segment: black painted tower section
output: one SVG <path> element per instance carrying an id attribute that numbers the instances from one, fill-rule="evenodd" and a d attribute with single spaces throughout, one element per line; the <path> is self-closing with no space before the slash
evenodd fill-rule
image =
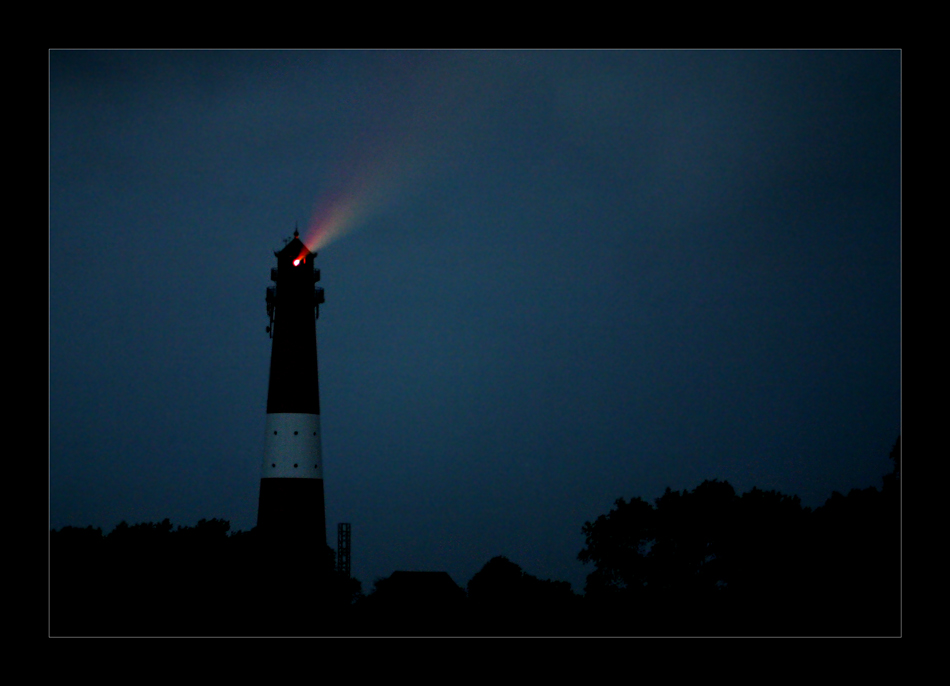
<path id="1" fill-rule="evenodd" d="M 320 555 L 326 548 L 326 530 L 320 426 L 320 405 L 318 383 L 316 321 L 323 298 L 323 289 L 314 286 L 321 276 L 314 266 L 315 252 L 311 253 L 295 231 L 294 238 L 276 254 L 278 267 L 270 273 L 276 284 L 268 289 L 266 298 L 271 321 L 272 350 L 267 405 L 267 423 L 258 512 L 258 530 L 270 540 L 285 540 L 306 548 L 309 554 Z"/>

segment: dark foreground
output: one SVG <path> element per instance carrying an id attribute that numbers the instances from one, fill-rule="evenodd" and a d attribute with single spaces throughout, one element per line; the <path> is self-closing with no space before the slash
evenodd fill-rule
<path id="1" fill-rule="evenodd" d="M 269 540 L 258 531 L 229 533 L 229 522 L 214 519 L 174 530 L 169 522 L 119 526 L 105 537 L 100 529 L 67 527 L 50 533 L 49 628 L 52 636 L 729 636 L 901 636 L 901 542 L 900 443 L 893 450 L 894 472 L 884 477 L 883 489 L 852 490 L 847 496 L 836 493 L 819 509 L 803 508 L 797 497 L 755 489 L 739 496 L 727 482 L 707 481 L 691 491 L 669 491 L 653 502 L 618 499 L 610 512 L 583 526 L 586 544 L 577 557 L 592 568 L 582 597 L 565 582 L 538 579 L 503 557 L 493 558 L 462 588 L 444 572 L 398 572 L 375 582 L 373 592 L 364 596 L 360 582 L 334 572 L 333 550 L 299 540 Z"/>

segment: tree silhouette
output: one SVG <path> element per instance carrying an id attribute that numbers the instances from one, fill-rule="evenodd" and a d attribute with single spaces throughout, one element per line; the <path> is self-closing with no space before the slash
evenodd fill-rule
<path id="1" fill-rule="evenodd" d="M 333 551 L 327 546 L 283 559 L 285 552 L 257 532 L 231 532 L 228 520 L 202 519 L 194 527 L 173 527 L 168 518 L 159 523 L 120 524 L 105 537 L 100 529 L 67 527 L 50 532 L 50 630 L 55 635 L 231 635 L 296 634 L 319 635 L 347 633 L 347 620 L 354 597 L 360 594 L 359 580 L 342 578 L 333 569 Z"/>
<path id="2" fill-rule="evenodd" d="M 577 556 L 583 563 L 593 563 L 596 569 L 587 577 L 586 598 L 602 618 L 623 633 L 655 634 L 660 633 L 759 633 L 763 626 L 761 616 L 752 622 L 749 613 L 767 605 L 773 613 L 793 608 L 789 599 L 800 595 L 794 588 L 800 579 L 807 510 L 802 509 L 799 498 L 755 489 L 739 497 L 729 483 L 709 479 L 691 491 L 667 491 L 652 506 L 641 498 L 617 501 L 610 512 L 583 526 L 587 546 Z M 623 624 L 623 614 L 636 616 L 636 622 Z"/>
<path id="3" fill-rule="evenodd" d="M 705 481 L 692 491 L 667 491 L 651 505 L 641 498 L 617 500 L 610 512 L 582 526 L 586 544 L 577 557 L 595 568 L 587 578 L 586 595 L 593 617 L 610 633 L 637 634 L 819 634 L 892 635 L 900 633 L 900 438 L 890 453 L 895 465 L 892 473 L 884 476 L 884 489 L 854 489 L 846 496 L 836 492 L 816 511 L 802 507 L 799 497 L 755 488 L 739 497 L 727 482 Z"/>
<path id="4" fill-rule="evenodd" d="M 592 523 L 587 521 L 582 528 L 587 546 L 578 553 L 578 559 L 585 564 L 594 563 L 595 571 L 588 576 L 585 591 L 588 597 L 598 600 L 605 596 L 608 600 L 622 591 L 628 596 L 640 594 L 650 580 L 649 565 L 647 557 L 655 540 L 655 512 L 652 506 L 638 496 L 628 502 L 620 497 L 615 503 L 615 507 L 606 515 L 601 515 Z"/>
<path id="5" fill-rule="evenodd" d="M 378 635 L 456 635 L 465 632 L 465 593 L 446 572 L 396 571 L 388 577 L 377 579 L 374 584 L 374 591 L 356 604 L 353 625 L 356 633 Z"/>
<path id="6" fill-rule="evenodd" d="M 525 597 L 524 573 L 521 567 L 514 563 L 504 556 L 496 556 L 484 565 L 481 570 L 474 575 L 467 585 L 468 597 L 472 603 L 496 610 L 501 610 L 516 607 Z"/>
<path id="7" fill-rule="evenodd" d="M 542 635 L 576 633 L 578 629 L 574 623 L 579 607 L 579 599 L 572 591 L 568 582 L 548 580 L 543 580 L 525 572 L 521 567 L 502 555 L 490 559 L 472 578 L 467 585 L 473 632 L 486 635 Z"/>

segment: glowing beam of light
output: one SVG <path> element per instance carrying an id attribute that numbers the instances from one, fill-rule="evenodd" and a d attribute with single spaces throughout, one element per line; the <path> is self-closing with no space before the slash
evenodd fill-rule
<path id="1" fill-rule="evenodd" d="M 365 166 L 352 178 L 344 190 L 329 198 L 322 199 L 315 207 L 302 240 L 313 251 L 319 251 L 332 242 L 352 232 L 397 195 L 399 187 L 405 185 L 413 175 L 413 165 L 409 160 L 391 157 L 384 163 L 378 163 L 372 168 Z"/>
<path id="2" fill-rule="evenodd" d="M 438 182 L 445 174 L 461 151 L 474 149 L 470 137 L 472 126 L 481 122 L 495 96 L 485 98 L 498 90 L 494 75 L 498 70 L 494 59 L 479 53 L 439 53 L 396 62 L 396 71 L 384 80 L 377 93 L 367 96 L 367 101 L 377 104 L 377 110 L 354 135 L 352 146 L 337 163 L 334 177 L 340 184 L 335 191 L 319 200 L 301 240 L 313 251 L 317 251 L 362 225 L 385 205 L 422 187 L 426 179 Z"/>
<path id="3" fill-rule="evenodd" d="M 361 151 L 354 154 L 352 159 L 339 170 L 342 181 L 339 187 L 327 194 L 316 204 L 302 240 L 312 251 L 317 252 L 332 242 L 350 233 L 363 224 L 374 214 L 414 184 L 431 153 L 422 142 L 403 135 L 394 134 L 392 139 L 371 147 L 371 152 Z"/>
<path id="4" fill-rule="evenodd" d="M 369 208 L 365 206 L 361 213 L 359 199 L 353 195 L 346 195 L 339 198 L 335 201 L 315 210 L 303 237 L 303 241 L 311 251 L 317 252 L 333 241 L 352 231 L 358 225 L 360 217 L 365 217 L 368 212 Z"/>

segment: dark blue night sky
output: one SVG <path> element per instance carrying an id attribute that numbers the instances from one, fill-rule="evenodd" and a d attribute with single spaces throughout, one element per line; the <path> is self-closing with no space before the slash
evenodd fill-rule
<path id="1" fill-rule="evenodd" d="M 879 485 L 901 425 L 901 55 L 900 51 L 494 52 L 50 52 L 50 526 L 102 526 L 169 519 L 182 526 L 217 516 L 246 531 L 256 524 L 270 351 L 264 295 L 276 251 L 296 226 L 318 248 L 326 299 L 317 322 L 328 539 L 335 548 L 337 521 L 353 525 L 353 571 L 365 588 L 395 570 L 446 570 L 462 586 L 494 555 L 505 555 L 535 576 L 569 581 L 581 593 L 588 569 L 577 561 L 583 523 L 607 512 L 617 497 L 657 498 L 666 487 L 692 489 L 705 479 L 727 479 L 740 493 L 754 486 L 800 495 L 805 505 L 820 506 L 832 492 Z"/>

